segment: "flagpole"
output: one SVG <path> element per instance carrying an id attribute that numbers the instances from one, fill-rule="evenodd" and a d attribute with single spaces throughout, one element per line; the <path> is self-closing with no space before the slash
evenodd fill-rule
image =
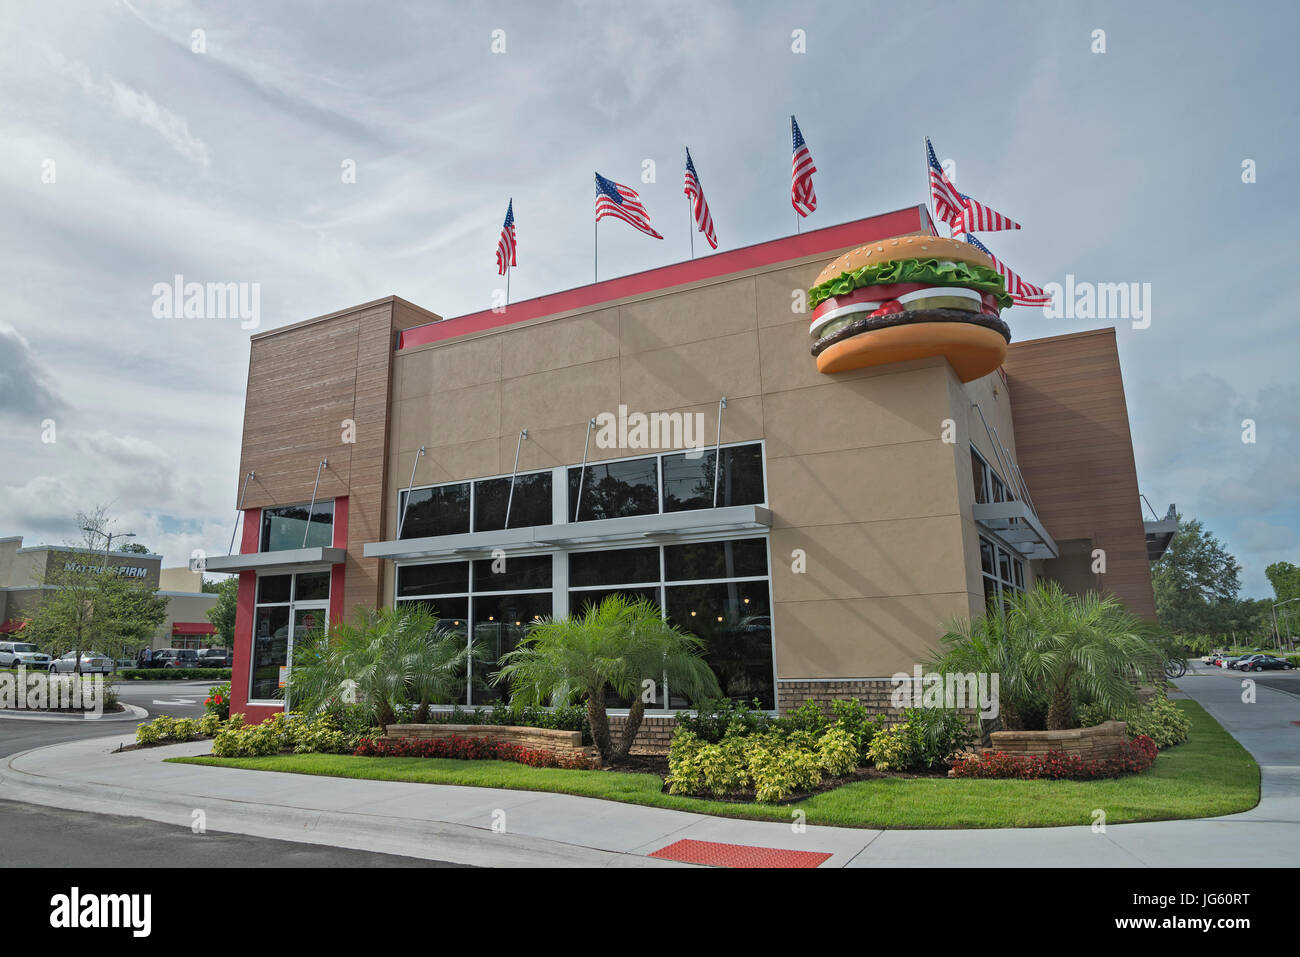
<path id="1" fill-rule="evenodd" d="M 594 251 L 593 268 L 593 283 L 598 282 L 598 225 L 599 219 L 595 217 L 593 228 L 594 241 L 593 244 Z M 595 216 L 595 210 L 593 205 L 593 216 Z M 598 187 L 595 194 L 599 194 Z"/>
<path id="2" fill-rule="evenodd" d="M 688 209 L 688 234 L 690 238 L 690 251 L 691 259 L 694 258 L 693 242 L 694 226 L 694 219 L 691 198 L 688 194 L 686 198 Z"/>
<path id="3" fill-rule="evenodd" d="M 928 142 L 928 138 L 923 135 L 923 155 L 926 181 L 925 186 L 926 208 L 931 220 L 932 225 L 935 230 L 935 235 L 938 236 L 938 225 L 935 213 L 932 207 L 932 198 L 930 182 L 929 149 Z"/>
<path id="4" fill-rule="evenodd" d="M 510 266 L 507 261 L 506 268 L 506 277 L 507 281 L 506 292 L 506 305 L 509 306 L 510 296 Z"/>

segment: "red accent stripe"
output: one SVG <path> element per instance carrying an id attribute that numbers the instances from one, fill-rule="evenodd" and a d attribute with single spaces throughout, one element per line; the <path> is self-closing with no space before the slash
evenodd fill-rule
<path id="1" fill-rule="evenodd" d="M 828 852 L 802 851 L 683 839 L 651 853 L 650 857 L 718 867 L 747 868 L 816 868 L 833 855 Z"/>
<path id="2" fill-rule="evenodd" d="M 678 263 L 513 304 L 496 313 L 491 309 L 406 329 L 399 335 L 399 350 L 547 316 L 557 315 L 609 302 L 809 256 L 815 256 L 877 240 L 923 230 L 938 235 L 923 207 L 918 206 Z"/>
<path id="3" fill-rule="evenodd" d="M 216 628 L 210 623 L 186 622 L 172 622 L 172 632 L 173 636 L 185 635 L 212 635 L 216 634 Z"/>

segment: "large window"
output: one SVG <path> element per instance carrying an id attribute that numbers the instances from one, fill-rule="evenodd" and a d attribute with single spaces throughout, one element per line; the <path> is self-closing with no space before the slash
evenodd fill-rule
<path id="1" fill-rule="evenodd" d="M 260 551 L 265 552 L 296 549 L 307 547 L 331 547 L 333 542 L 334 501 L 317 501 L 313 507 L 308 503 L 262 509 L 261 520 Z"/>
<path id="2" fill-rule="evenodd" d="M 756 444 L 721 448 L 720 454 L 712 448 L 700 454 L 682 453 L 663 456 L 664 512 L 671 512 L 714 507 L 715 462 L 717 475 L 717 489 L 716 502 L 718 507 L 761 504 L 765 499 L 761 446 Z"/>
<path id="3" fill-rule="evenodd" d="M 291 665 L 294 640 L 325 628 L 327 619 L 330 572 L 316 572 L 259 576 L 256 590 L 249 693 L 249 701 L 283 701 L 286 676 Z"/>
<path id="4" fill-rule="evenodd" d="M 552 557 L 548 555 L 398 566 L 397 573 L 397 602 L 419 601 L 440 617 L 440 627 L 465 637 L 468 651 L 470 640 L 483 654 L 483 660 L 470 663 L 468 653 L 464 688 L 454 704 L 484 705 L 509 698 L 509 687 L 490 684 L 503 656 L 516 647 L 532 622 L 552 615 Z"/>
<path id="5" fill-rule="evenodd" d="M 652 514 L 659 513 L 659 480 L 657 455 L 614 462 L 589 463 L 586 467 L 571 467 L 568 471 L 569 501 L 569 514 L 582 521 Z"/>
<path id="6" fill-rule="evenodd" d="M 601 462 L 568 469 L 570 518 L 581 521 L 712 508 L 715 502 L 714 485 L 717 478 L 717 507 L 760 504 L 766 500 L 761 443 L 748 444 L 648 456 L 611 462 Z"/>
<path id="7" fill-rule="evenodd" d="M 762 444 L 757 442 L 685 452 L 673 452 L 569 467 L 560 473 L 567 486 L 567 509 L 558 515 L 552 490 L 553 472 L 541 471 L 504 476 L 401 491 L 398 497 L 400 539 L 410 539 L 656 514 L 711 508 L 715 503 L 714 485 L 716 476 L 716 506 L 759 505 L 766 501 Z"/>
<path id="8" fill-rule="evenodd" d="M 757 698 L 763 708 L 775 708 L 767 549 L 764 537 L 732 540 L 574 553 L 569 556 L 570 585 L 569 606 L 573 614 L 613 592 L 652 599 L 662 606 L 668 620 L 704 640 L 707 658 L 726 697 L 747 703 Z M 695 703 L 661 684 L 653 707 L 672 709 L 690 707 Z M 629 703 L 611 698 L 608 704 L 625 706 Z"/>
<path id="9" fill-rule="evenodd" d="M 987 538 L 980 537 L 981 567 L 986 607 L 990 605 L 996 608 L 1003 607 L 1007 598 L 1012 592 L 1024 590 L 1025 584 L 1025 573 L 1023 560 L 1008 549 Z"/>
<path id="10" fill-rule="evenodd" d="M 515 528 L 552 524 L 552 477 L 549 471 L 518 474 L 514 480 L 511 496 L 512 478 L 508 476 L 411 490 L 407 506 L 407 491 L 401 490 L 398 503 L 399 515 L 405 509 L 400 538 L 405 539 L 498 530 L 508 527 Z"/>
<path id="11" fill-rule="evenodd" d="M 1015 494 L 983 457 L 972 446 L 971 453 L 975 498 L 975 502 L 979 504 L 997 503 L 1015 501 Z"/>

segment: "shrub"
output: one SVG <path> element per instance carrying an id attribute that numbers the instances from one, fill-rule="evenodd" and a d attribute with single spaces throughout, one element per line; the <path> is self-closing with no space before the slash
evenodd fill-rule
<path id="1" fill-rule="evenodd" d="M 1056 751 L 1041 755 L 1009 755 L 1003 752 L 986 752 L 977 757 L 960 758 L 956 761 L 950 773 L 952 777 L 973 778 L 1008 778 L 1026 780 L 1059 779 L 1072 780 L 1085 780 L 1115 777 L 1122 774 L 1143 772 L 1155 762 L 1157 747 L 1150 737 L 1138 736 L 1125 744 L 1124 750 L 1119 757 L 1105 760 L 1090 760 Z"/>
<path id="2" fill-rule="evenodd" d="M 1131 739 L 1140 736 L 1149 736 L 1160 750 L 1181 743 L 1187 739 L 1191 722 L 1177 706 L 1165 696 L 1157 696 L 1147 704 L 1112 715 L 1099 705 L 1087 704 L 1080 706 L 1077 713 L 1080 727 L 1090 727 L 1108 720 L 1121 720 L 1126 722 L 1126 732 Z"/>
<path id="3" fill-rule="evenodd" d="M 225 724 L 225 720 L 215 711 L 208 711 L 198 722 L 200 734 L 206 737 L 213 737 L 222 730 Z"/>
<path id="4" fill-rule="evenodd" d="M 828 716 L 818 703 L 810 699 L 775 722 L 777 726 L 781 731 L 788 733 L 801 731 L 817 735 L 826 729 L 830 722 Z"/>
<path id="5" fill-rule="evenodd" d="M 231 679 L 231 669 L 195 668 L 157 668 L 153 669 L 122 669 L 117 672 L 117 677 L 123 680 L 143 680 L 147 681 L 168 680 L 191 680 L 204 679 L 227 680 Z"/>
<path id="6" fill-rule="evenodd" d="M 695 716 L 682 711 L 677 714 L 676 727 L 690 732 L 705 742 L 718 743 L 726 736 L 746 736 L 765 733 L 772 729 L 776 721 L 760 707 L 759 702 L 755 699 L 750 706 L 727 699 L 700 702 Z"/>
<path id="7" fill-rule="evenodd" d="M 883 771 L 906 769 L 909 765 L 912 752 L 909 727 L 905 725 L 897 725 L 885 729 L 875 735 L 868 748 L 868 755 L 875 767 Z"/>
<path id="8" fill-rule="evenodd" d="M 858 751 L 858 764 L 863 765 L 869 763 L 868 750 L 872 740 L 885 726 L 884 715 L 870 715 L 865 706 L 857 699 L 838 699 L 832 702 L 832 713 L 835 719 L 835 723 L 851 735 Z"/>
<path id="9" fill-rule="evenodd" d="M 205 708 L 208 713 L 215 714 L 223 720 L 229 717 L 231 688 L 230 683 L 216 686 L 209 689 L 208 696 L 205 702 Z"/>
<path id="10" fill-rule="evenodd" d="M 810 790 L 818 785 L 822 778 L 822 768 L 816 752 L 768 737 L 750 738 L 748 749 L 748 769 L 754 786 L 756 802 L 769 803 L 786 799 L 793 793 Z"/>
<path id="11" fill-rule="evenodd" d="M 1146 705 L 1135 710 L 1127 722 L 1127 730 L 1130 738 L 1145 736 L 1153 740 L 1157 748 L 1161 749 L 1182 743 L 1187 739 L 1191 723 L 1189 718 L 1171 701 L 1166 697 L 1158 696 Z"/>
<path id="12" fill-rule="evenodd" d="M 852 773 L 860 763 L 859 749 L 854 735 L 841 725 L 837 724 L 827 730 L 819 740 L 817 750 L 820 767 L 828 774 L 834 778 Z"/>
<path id="13" fill-rule="evenodd" d="M 190 741 L 200 736 L 198 719 L 182 718 L 174 720 L 169 736 L 171 740 L 179 742 Z"/>
<path id="14" fill-rule="evenodd" d="M 913 768 L 931 769 L 943 765 L 957 752 L 969 746 L 974 740 L 974 735 L 964 716 L 959 711 L 940 708 L 908 708 L 903 711 L 904 723 L 909 727 L 912 751 L 911 764 Z"/>

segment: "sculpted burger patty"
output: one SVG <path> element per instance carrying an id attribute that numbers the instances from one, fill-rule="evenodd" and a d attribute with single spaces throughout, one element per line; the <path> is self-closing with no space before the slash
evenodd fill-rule
<path id="1" fill-rule="evenodd" d="M 816 356 L 835 343 L 865 333 L 888 327 L 922 323 L 945 322 L 962 322 L 981 326 L 994 330 L 1010 342 L 1011 336 L 1009 326 L 996 315 L 980 314 L 949 308 L 905 311 L 878 315 L 861 315 L 846 322 L 830 333 L 815 340 L 811 348 L 811 355 Z"/>

